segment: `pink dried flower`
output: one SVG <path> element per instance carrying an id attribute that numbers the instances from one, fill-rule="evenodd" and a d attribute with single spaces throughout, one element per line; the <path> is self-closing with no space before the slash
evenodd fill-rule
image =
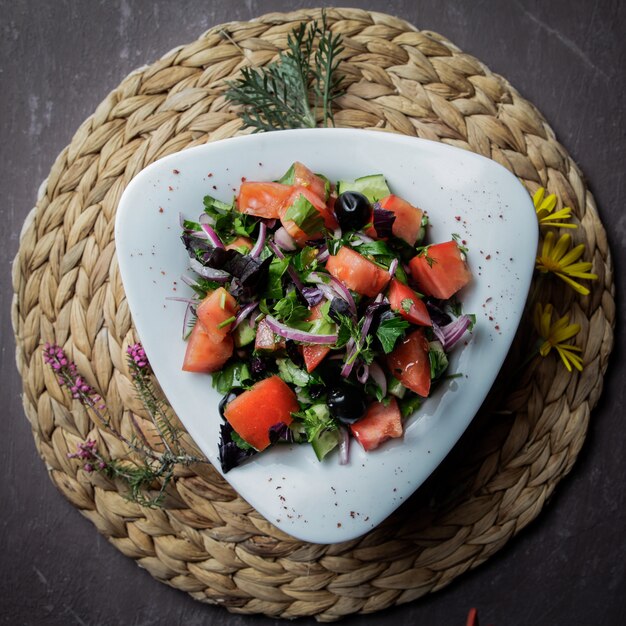
<path id="1" fill-rule="evenodd" d="M 132 360 L 138 369 L 149 368 L 149 363 L 145 351 L 143 347 L 140 343 L 136 343 L 133 345 L 127 347 L 127 353 Z"/>
<path id="2" fill-rule="evenodd" d="M 102 400 L 101 399 L 83 377 L 79 375 L 75 364 L 69 360 L 63 349 L 56 345 L 47 342 L 44 347 L 44 362 L 51 367 L 58 374 L 57 379 L 60 386 L 66 386 L 69 390 L 73 398 L 82 400 L 88 395 L 94 403 Z M 105 408 L 102 404 L 99 408 Z"/>

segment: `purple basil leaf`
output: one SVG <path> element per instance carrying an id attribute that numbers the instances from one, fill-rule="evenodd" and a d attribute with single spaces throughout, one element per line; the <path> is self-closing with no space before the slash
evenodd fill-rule
<path id="1" fill-rule="evenodd" d="M 373 208 L 373 224 L 378 238 L 388 238 L 392 236 L 392 228 L 396 218 L 396 215 L 391 211 L 382 208 L 378 202 L 375 202 Z"/>
<path id="2" fill-rule="evenodd" d="M 246 449 L 241 448 L 232 440 L 231 436 L 234 431 L 231 425 L 227 422 L 220 425 L 220 439 L 218 443 L 219 458 L 222 469 L 225 473 L 238 466 L 246 460 L 258 452 L 252 448 Z"/>

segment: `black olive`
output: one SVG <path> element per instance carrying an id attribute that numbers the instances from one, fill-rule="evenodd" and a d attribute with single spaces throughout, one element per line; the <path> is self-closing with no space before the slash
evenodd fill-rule
<path id="1" fill-rule="evenodd" d="M 304 360 L 302 355 L 299 349 L 297 344 L 291 340 L 286 340 L 286 350 L 287 354 L 290 359 L 296 366 L 300 367 L 304 367 Z"/>
<path id="2" fill-rule="evenodd" d="M 350 314 L 350 307 L 347 301 L 342 298 L 334 297 L 331 302 L 328 313 L 329 317 L 339 324 L 341 322 L 339 315 L 343 315 L 345 316 Z"/>
<path id="3" fill-rule="evenodd" d="M 329 389 L 327 396 L 327 402 L 331 415 L 343 423 L 351 424 L 357 421 L 364 415 L 366 408 L 365 398 L 363 392 L 359 389 L 351 385 L 345 384 L 336 384 Z"/>
<path id="4" fill-rule="evenodd" d="M 371 218 L 372 212 L 372 208 L 366 196 L 358 192 L 347 191 L 340 194 L 335 201 L 334 209 L 339 224 L 344 231 L 349 230 L 360 230 Z"/>
<path id="5" fill-rule="evenodd" d="M 224 413 L 226 406 L 231 402 L 244 391 L 244 389 L 234 388 L 222 398 L 218 406 L 219 412 L 222 418 L 226 419 Z"/>

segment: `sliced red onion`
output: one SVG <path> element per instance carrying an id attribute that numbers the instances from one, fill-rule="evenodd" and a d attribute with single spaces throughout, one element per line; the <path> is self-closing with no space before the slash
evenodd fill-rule
<path id="1" fill-rule="evenodd" d="M 251 258 L 258 258 L 265 244 L 266 237 L 267 227 L 265 223 L 261 222 L 259 228 L 259 235 L 257 241 L 254 246 L 250 252 Z"/>
<path id="2" fill-rule="evenodd" d="M 226 271 L 210 268 L 203 266 L 200 262 L 195 259 L 190 259 L 190 267 L 197 273 L 205 278 L 218 282 L 226 282 L 229 280 L 230 276 Z"/>
<path id="3" fill-rule="evenodd" d="M 293 282 L 298 291 L 304 295 L 303 291 L 305 288 L 296 270 L 289 264 L 287 267 L 287 271 Z"/>
<path id="4" fill-rule="evenodd" d="M 369 377 L 369 367 L 366 363 L 362 363 L 357 371 L 357 379 L 359 383 L 364 384 L 366 383 Z"/>
<path id="5" fill-rule="evenodd" d="M 324 335 L 307 332 L 292 328 L 280 322 L 268 314 L 265 318 L 265 320 L 273 332 L 288 339 L 305 343 L 320 344 L 332 344 L 337 342 L 337 335 Z"/>
<path id="6" fill-rule="evenodd" d="M 441 343 L 444 350 L 445 352 L 445 345 L 446 341 L 444 332 L 442 331 L 442 327 L 433 321 L 432 326 L 433 332 L 439 342 Z"/>
<path id="7" fill-rule="evenodd" d="M 355 233 L 356 237 L 363 243 L 370 243 L 374 242 L 374 239 L 360 232 L 356 232 L 358 233 Z"/>
<path id="8" fill-rule="evenodd" d="M 342 229 L 338 226 L 333 232 L 332 237 L 335 239 L 340 239 L 342 236 Z"/>
<path id="9" fill-rule="evenodd" d="M 238 313 L 232 327 L 233 330 L 244 321 L 256 307 L 258 303 L 256 302 L 252 302 L 243 307 Z"/>
<path id="10" fill-rule="evenodd" d="M 350 439 L 349 434 L 347 429 L 340 426 L 341 438 L 339 449 L 339 461 L 340 465 L 344 465 L 348 464 L 349 460 L 349 455 Z"/>
<path id="11" fill-rule="evenodd" d="M 335 291 L 328 285 L 321 283 L 317 287 L 327 300 L 332 301 L 337 295 Z"/>
<path id="12" fill-rule="evenodd" d="M 398 267 L 399 262 L 397 258 L 394 258 L 391 262 L 390 266 L 388 271 L 390 276 L 393 278 Z"/>
<path id="13" fill-rule="evenodd" d="M 274 242 L 270 241 L 268 243 L 268 247 L 272 250 L 277 257 L 282 260 L 286 257 L 284 255 L 282 252 Z"/>
<path id="14" fill-rule="evenodd" d="M 351 311 L 355 316 L 357 311 L 355 301 L 347 287 L 337 279 L 331 276 L 330 279 L 331 284 L 340 297 L 347 301 Z"/>
<path id="15" fill-rule="evenodd" d="M 450 349 L 461 339 L 472 322 L 470 316 L 464 314 L 450 323 L 442 327 L 438 327 L 441 334 L 441 338 L 435 327 L 433 322 L 433 329 L 435 334 L 442 344 L 444 351 L 448 351 Z"/>
<path id="16" fill-rule="evenodd" d="M 270 218 L 272 219 L 268 219 L 264 220 L 265 223 L 270 230 L 274 228 L 277 222 L 277 219 L 275 218 Z"/>
<path id="17" fill-rule="evenodd" d="M 320 285 L 320 288 L 331 287 L 333 293 L 333 297 L 336 295 L 347 302 L 352 313 L 356 315 L 356 305 L 349 291 L 342 283 L 333 277 L 327 274 L 322 274 L 318 272 L 311 272 L 307 278 L 308 281 Z M 328 299 L 332 300 L 328 291 L 328 289 L 324 289 L 325 294 Z"/>
<path id="18" fill-rule="evenodd" d="M 277 246 L 284 250 L 288 251 L 292 251 L 296 249 L 296 244 L 295 240 L 291 237 L 284 227 L 281 226 L 274 234 L 274 240 Z"/>
<path id="19" fill-rule="evenodd" d="M 223 248 L 225 247 L 217 234 L 209 224 L 201 224 L 201 228 L 206 234 L 209 240 L 216 248 Z"/>
<path id="20" fill-rule="evenodd" d="M 198 223 L 202 224 L 206 224 L 213 225 L 214 221 L 213 220 L 207 213 L 203 212 L 199 217 L 198 219 Z"/>
<path id="21" fill-rule="evenodd" d="M 320 248 L 320 250 L 316 258 L 319 262 L 323 262 L 327 261 L 330 255 L 330 254 L 326 245 L 325 245 Z"/>
<path id="22" fill-rule="evenodd" d="M 182 335 L 183 340 L 186 339 L 189 332 L 188 328 L 189 326 L 189 321 L 192 315 L 195 315 L 195 310 L 190 301 L 186 308 L 185 313 L 183 318 Z"/>
<path id="23" fill-rule="evenodd" d="M 380 388 L 382 393 L 383 397 L 387 395 L 387 384 L 386 377 L 382 369 L 379 364 L 375 360 L 369 365 L 369 375 Z"/>

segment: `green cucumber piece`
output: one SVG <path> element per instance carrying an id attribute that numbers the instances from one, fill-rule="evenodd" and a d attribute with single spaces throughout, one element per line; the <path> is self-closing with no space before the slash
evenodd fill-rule
<path id="1" fill-rule="evenodd" d="M 404 398 L 406 393 L 407 389 L 399 380 L 392 376 L 388 382 L 388 390 L 387 388 L 388 393 L 400 399 Z"/>
<path id="2" fill-rule="evenodd" d="M 353 181 L 339 181 L 337 185 L 338 194 L 348 191 L 353 191 L 361 193 L 367 197 L 370 202 L 375 202 L 391 194 L 385 178 L 382 174 L 374 174 L 358 178 Z"/>
<path id="3" fill-rule="evenodd" d="M 339 430 L 323 430 L 315 436 L 311 443 L 312 446 L 318 460 L 322 461 L 325 456 L 337 446 L 339 445 L 342 437 Z"/>
<path id="4" fill-rule="evenodd" d="M 236 348 L 240 348 L 249 344 L 255 340 L 256 332 L 254 328 L 250 327 L 246 320 L 242 323 L 237 327 L 233 333 L 233 337 Z"/>

